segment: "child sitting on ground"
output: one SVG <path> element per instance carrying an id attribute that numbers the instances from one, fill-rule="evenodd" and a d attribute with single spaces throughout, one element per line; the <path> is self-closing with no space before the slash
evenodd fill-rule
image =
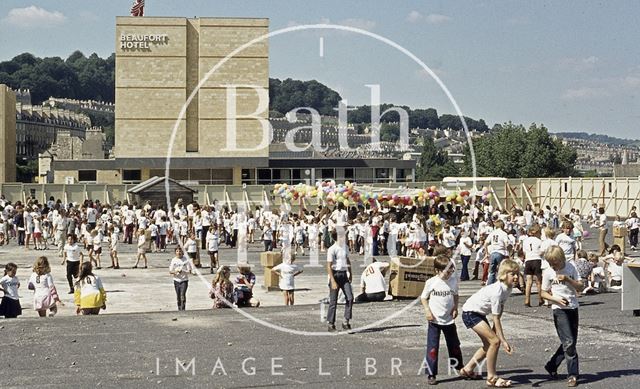
<path id="1" fill-rule="evenodd" d="M 240 273 L 236 278 L 235 283 L 235 299 L 237 307 L 259 307 L 260 303 L 253 295 L 253 290 L 256 280 L 255 274 L 251 270 L 251 265 L 247 264 L 238 264 L 237 268 Z"/>
<path id="2" fill-rule="evenodd" d="M 592 267 L 591 271 L 588 278 L 588 286 L 583 291 L 584 294 L 598 293 L 602 293 L 606 292 L 606 282 L 605 284 L 606 277 L 604 269 L 600 263 L 597 253 L 589 253 L 588 259 Z"/>

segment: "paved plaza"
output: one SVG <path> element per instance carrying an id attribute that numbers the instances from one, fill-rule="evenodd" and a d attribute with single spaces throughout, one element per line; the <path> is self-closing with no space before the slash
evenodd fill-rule
<path id="1" fill-rule="evenodd" d="M 243 310 L 244 315 L 233 310 L 212 310 L 206 284 L 193 277 L 187 295 L 187 312 L 176 313 L 173 285 L 167 269 L 171 253 L 150 254 L 150 269 L 129 269 L 133 262 L 133 246 L 121 244 L 121 270 L 98 270 L 108 291 L 108 309 L 98 317 L 75 317 L 71 296 L 63 294 L 64 305 L 56 318 L 38 319 L 31 307 L 31 292 L 25 289 L 31 263 L 42 251 L 26 251 L 13 245 L 0 248 L 0 262 L 15 261 L 20 267 L 18 275 L 23 284 L 21 293 L 24 315 L 16 320 L 0 320 L 0 332 L 4 341 L 0 384 L 2 388 L 44 385 L 59 387 L 244 387 L 301 386 L 317 388 L 340 387 L 410 387 L 426 385 L 426 377 L 418 373 L 424 356 L 425 332 L 424 312 L 418 301 L 407 300 L 355 305 L 353 325 L 364 330 L 354 333 L 326 334 L 326 324 L 321 320 L 324 308 L 317 302 L 327 295 L 326 278 L 323 268 L 307 268 L 296 280 L 296 307 L 283 307 L 281 294 L 257 287 L 256 294 L 263 304 L 260 308 Z M 620 293 L 581 297 L 579 344 L 581 377 L 580 386 L 596 388 L 608 387 L 635 388 L 640 376 L 638 318 L 620 310 Z M 515 348 L 513 355 L 499 354 L 498 373 L 520 386 L 566 387 L 565 381 L 549 381 L 542 366 L 559 344 L 549 308 L 524 308 L 522 294 L 515 293 L 508 301 L 503 321 L 507 338 Z M 447 373 L 446 348 L 443 341 L 440 356 L 439 386 L 456 388 L 485 387 L 484 381 L 464 381 Z M 458 320 L 457 324 L 465 358 L 469 358 L 480 344 L 477 336 Z M 63 268 L 53 250 L 43 252 L 52 259 L 53 275 L 61 292 L 66 291 Z M 249 262 L 254 264 L 260 285 L 262 268 L 258 261 L 260 245 L 250 246 Z M 462 301 L 481 286 L 475 281 L 461 283 Z M 222 263 L 233 264 L 235 251 L 222 249 Z M 592 248 L 596 241 L 587 239 L 587 248 Z M 299 263 L 308 263 L 308 257 L 301 257 Z M 213 276 L 205 273 L 204 277 L 208 283 Z M 356 270 L 355 283 L 360 278 Z"/>

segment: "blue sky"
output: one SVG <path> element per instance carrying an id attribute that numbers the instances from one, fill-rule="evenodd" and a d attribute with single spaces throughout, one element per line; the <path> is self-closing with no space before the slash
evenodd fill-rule
<path id="1" fill-rule="evenodd" d="M 246 0 L 208 1 L 146 0 L 145 15 L 150 16 L 217 17 L 269 17 L 271 31 L 298 24 L 333 23 L 361 28 L 391 39 L 423 60 L 445 83 L 466 116 L 485 119 L 488 125 L 509 121 L 525 124 L 543 123 L 552 131 L 585 131 L 630 138 L 640 138 L 640 55 L 638 48 L 640 1 L 382 1 L 368 0 L 334 1 Z M 414 107 L 435 107 L 439 113 L 454 113 L 454 108 L 435 82 L 412 61 L 398 51 L 371 38 L 352 33 L 333 31 L 304 31 L 277 36 L 270 40 L 270 76 L 279 78 L 316 79 L 337 90 L 349 104 L 369 104 L 369 84 L 381 84 L 382 101 Z M 25 51 L 40 56 L 67 56 L 77 49 L 88 55 L 95 52 L 104 57 L 114 51 L 115 16 L 127 15 L 133 0 L 1 0 L 0 5 L 0 60 L 7 60 Z M 321 36 L 324 42 L 324 56 L 319 56 Z"/>

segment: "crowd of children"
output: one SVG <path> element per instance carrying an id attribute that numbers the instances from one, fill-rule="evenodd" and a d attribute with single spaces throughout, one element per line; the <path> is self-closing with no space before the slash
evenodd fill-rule
<path id="1" fill-rule="evenodd" d="M 563 216 L 556 207 L 533 205 L 507 213 L 481 202 L 457 206 L 451 204 L 427 207 L 345 207 L 341 202 L 334 207 L 320 206 L 312 210 L 301 208 L 298 214 L 258 208 L 245 213 L 216 203 L 210 206 L 178 201 L 170 213 L 162 206 L 117 203 L 113 206 L 95 201 L 65 205 L 52 199 L 43 205 L 30 198 L 26 203 L 0 203 L 0 244 L 8 244 L 12 240 L 26 249 L 44 250 L 53 244 L 67 268 L 67 280 L 79 314 L 96 314 L 106 307 L 106 294 L 100 280 L 91 270 L 100 269 L 103 244 L 108 249 L 112 268 L 119 269 L 118 243 L 136 244 L 136 261 L 134 267 L 148 268 L 147 252 L 166 252 L 167 245 L 176 244 L 175 255 L 169 266 L 175 289 L 178 309 L 185 310 L 189 275 L 201 266 L 206 251 L 211 273 L 215 274 L 210 290 L 214 308 L 260 306 L 253 292 L 256 278 L 249 265 L 239 265 L 237 278 L 232 282 L 230 266 L 220 266 L 219 250 L 222 245 L 232 248 L 261 240 L 265 251 L 282 250 L 286 261 L 272 269 L 279 277 L 285 305 L 294 305 L 295 277 L 303 271 L 295 262 L 295 255 L 318 255 L 336 244 L 336 229 L 344 232 L 344 255 L 435 257 L 434 265 L 439 274 L 426 282 L 422 298 L 428 322 L 426 365 L 429 383 L 436 383 L 439 337 L 443 332 L 450 357 L 456 361 L 460 376 L 469 379 L 477 378 L 474 369 L 486 359 L 488 387 L 510 387 L 511 381 L 497 376 L 496 361 L 500 346 L 509 354 L 513 349 L 502 330 L 501 318 L 505 301 L 515 286 L 525 293 L 525 306 L 530 307 L 534 282 L 538 291 L 537 305 L 550 305 L 561 345 L 544 368 L 555 378 L 560 361 L 567 360 L 570 387 L 577 384 L 578 366 L 575 348 L 578 324 L 578 297 L 583 293 L 598 293 L 621 288 L 623 262 L 633 260 L 625 256 L 619 246 L 606 244 L 608 226 L 603 210 L 595 205 L 585 219 L 575 208 Z M 34 265 L 27 287 L 34 292 L 34 308 L 40 316 L 54 315 L 61 301 L 51 275 L 48 257 L 40 256 Z M 464 325 L 478 334 L 483 345 L 464 366 L 454 320 L 458 314 L 458 283 L 470 280 L 480 280 L 483 287 L 465 302 L 461 314 Z M 4 296 L 0 305 L 0 315 L 13 319 L 21 314 L 15 263 L 7 263 L 0 285 Z M 640 222 L 634 208 L 625 221 L 615 219 L 614 227 L 627 226 L 631 251 L 636 249 Z M 583 221 L 599 229 L 600 247 L 597 253 L 582 250 L 582 239 L 589 233 L 583 229 Z M 475 251 L 475 264 L 469 264 Z M 486 315 L 492 315 L 492 326 Z"/>

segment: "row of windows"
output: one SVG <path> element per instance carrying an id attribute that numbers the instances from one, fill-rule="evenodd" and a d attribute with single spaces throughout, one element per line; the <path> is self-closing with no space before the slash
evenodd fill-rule
<path id="1" fill-rule="evenodd" d="M 412 169 L 395 169 L 395 178 L 391 168 L 334 168 L 296 169 L 275 169 L 263 168 L 261 169 L 242 169 L 242 183 L 251 184 L 267 184 L 284 183 L 295 184 L 306 181 L 310 183 L 314 180 L 325 180 L 334 179 L 339 181 L 348 180 L 354 180 L 360 182 L 403 182 L 411 179 Z M 175 180 L 197 182 L 201 184 L 233 184 L 233 169 L 171 169 L 169 176 Z M 122 183 L 136 183 L 141 181 L 141 169 L 124 169 L 122 173 Z M 91 183 L 97 182 L 97 170 L 78 170 L 78 182 Z M 161 169 L 150 169 L 150 176 L 164 176 L 165 171 Z"/>

